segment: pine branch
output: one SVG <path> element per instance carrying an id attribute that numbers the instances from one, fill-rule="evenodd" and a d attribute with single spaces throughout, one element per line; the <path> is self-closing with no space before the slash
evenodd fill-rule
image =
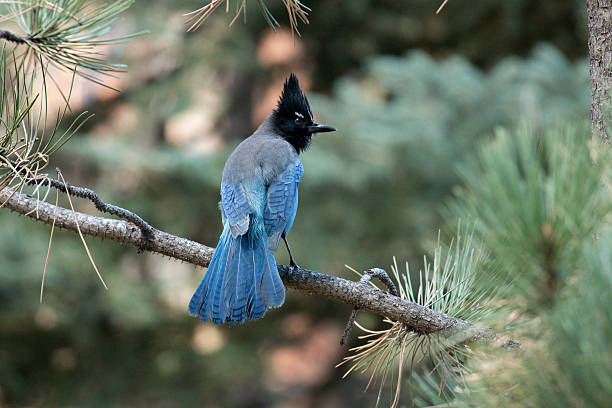
<path id="1" fill-rule="evenodd" d="M 110 63 L 103 57 L 98 47 L 106 45 L 120 43 L 145 32 L 109 37 L 113 25 L 121 13 L 128 9 L 135 0 L 115 0 L 108 4 L 99 4 L 82 0 L 65 0 L 53 2 L 34 0 L 7 0 L 0 12 L 7 13 L 2 16 L 4 20 L 10 20 L 17 24 L 24 34 L 20 35 L 0 29 L 0 38 L 21 46 L 23 51 L 18 58 L 21 60 L 30 59 L 46 71 L 49 64 L 58 68 L 76 72 L 76 74 L 97 84 L 113 89 L 104 83 L 99 75 L 112 76 L 125 71 L 125 65 Z"/>
<path id="2" fill-rule="evenodd" d="M 288 287 L 313 294 L 319 294 L 403 323 L 425 334 L 441 333 L 455 342 L 498 342 L 505 347 L 515 348 L 521 346 L 517 341 L 503 338 L 490 329 L 474 326 L 463 320 L 435 311 L 384 292 L 364 283 L 352 281 L 318 272 L 300 268 L 292 269 L 284 265 L 279 265 L 278 269 L 282 279 Z M 130 222 L 94 216 L 77 212 L 75 217 L 71 210 L 44 202 L 6 187 L 0 191 L 0 200 L 6 208 L 49 225 L 55 221 L 55 227 L 77 232 L 76 218 L 82 234 L 112 240 L 141 247 L 143 236 L 142 229 Z M 214 248 L 152 228 L 148 241 L 147 250 L 202 267 L 208 266 L 214 252 Z"/>
<path id="3" fill-rule="evenodd" d="M 211 259 L 214 249 L 189 240 L 172 235 L 152 228 L 149 242 L 148 250 L 200 266 L 207 266 Z M 142 244 L 143 234 L 139 227 L 130 222 L 93 216 L 77 212 L 77 218 L 81 231 L 85 235 L 109 239 L 122 243 L 130 244 L 138 247 Z M 0 193 L 0 203 L 6 202 L 5 207 L 44 223 L 51 224 L 54 216 L 55 206 L 10 189 L 5 187 Z M 72 211 L 65 208 L 59 207 L 55 227 L 77 232 L 76 224 Z"/>
<path id="4" fill-rule="evenodd" d="M 208 3 L 196 10 L 195 10 L 184 15 L 189 17 L 186 22 L 189 26 L 187 31 L 191 32 L 197 30 L 224 2 L 226 14 L 230 12 L 230 0 L 210 0 Z M 299 0 L 281 0 L 287 12 L 292 33 L 300 34 L 298 27 L 299 23 L 309 24 L 308 13 L 312 10 Z M 274 30 L 280 25 L 274 17 L 266 5 L 264 0 L 258 0 L 260 8 L 268 25 Z M 237 0 L 236 4 L 234 17 L 231 21 L 230 26 L 243 14 L 246 22 L 246 0 Z"/>
<path id="5" fill-rule="evenodd" d="M 380 268 L 372 268 L 365 271 L 361 278 L 359 282 L 362 283 L 367 283 L 371 281 L 371 279 L 375 277 L 382 281 L 383 284 L 387 287 L 388 291 L 395 296 L 399 296 L 396 286 L 390 278 L 386 271 Z M 342 337 L 340 341 L 340 345 L 344 345 L 347 341 L 350 334 L 352 328 L 355 323 L 356 318 L 359 307 L 354 307 L 348 320 Z M 416 330 L 412 329 L 411 330 L 416 332 Z"/>
<path id="6" fill-rule="evenodd" d="M 87 188 L 74 186 L 46 176 L 43 178 L 36 178 L 28 180 L 27 184 L 34 185 L 32 184 L 41 185 L 47 184 L 51 187 L 74 196 L 90 200 L 94 205 L 98 211 L 107 213 L 129 221 L 137 226 L 141 229 L 143 236 L 143 246 L 146 246 L 146 241 L 152 232 L 153 228 L 149 224 L 136 214 L 123 208 L 103 202 L 96 192 Z"/>

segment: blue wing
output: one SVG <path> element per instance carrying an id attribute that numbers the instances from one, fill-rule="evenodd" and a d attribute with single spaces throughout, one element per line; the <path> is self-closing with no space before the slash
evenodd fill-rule
<path id="1" fill-rule="evenodd" d="M 264 223 L 266 232 L 269 238 L 269 247 L 273 252 L 277 249 L 282 233 L 288 233 L 292 225 L 297 211 L 298 201 L 298 187 L 303 171 L 302 162 L 298 159 L 289 165 L 286 170 L 279 175 L 268 187 L 266 205 L 264 215 Z"/>
<path id="2" fill-rule="evenodd" d="M 250 218 L 250 214 L 254 213 L 254 208 L 249 199 L 245 188 L 242 183 L 222 183 L 221 188 L 221 207 L 224 220 L 228 221 L 232 235 L 235 239 L 238 235 L 243 235 L 248 231 Z"/>

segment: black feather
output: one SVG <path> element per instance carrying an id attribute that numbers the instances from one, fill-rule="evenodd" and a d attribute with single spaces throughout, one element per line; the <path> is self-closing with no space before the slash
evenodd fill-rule
<path id="1" fill-rule="evenodd" d="M 311 109 L 307 99 L 300 87 L 297 77 L 292 73 L 285 81 L 282 93 L 276 108 L 273 112 L 273 121 L 276 132 L 292 144 L 295 149 L 299 153 L 308 147 L 311 141 L 312 134 L 307 128 L 313 124 L 313 117 Z"/>
<path id="2" fill-rule="evenodd" d="M 295 74 L 292 73 L 286 80 L 284 84 L 283 90 L 275 111 L 279 116 L 292 119 L 296 118 L 295 111 L 303 115 L 305 119 L 310 119 L 312 122 L 312 114 L 310 106 L 306 97 L 300 88 L 298 79 Z"/>

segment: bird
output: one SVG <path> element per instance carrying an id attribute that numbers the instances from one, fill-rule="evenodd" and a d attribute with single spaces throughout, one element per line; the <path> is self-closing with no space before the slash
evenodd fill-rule
<path id="1" fill-rule="evenodd" d="M 226 161 L 222 175 L 220 207 L 223 229 L 211 261 L 189 304 L 189 313 L 205 322 L 231 325 L 261 318 L 269 309 L 280 307 L 285 300 L 285 288 L 278 272 L 274 254 L 282 237 L 289 255 L 291 268 L 298 268 L 287 240 L 287 236 L 294 222 L 298 205 L 298 186 L 304 171 L 299 155 L 310 146 L 313 134 L 336 131 L 334 127 L 316 123 L 308 101 L 299 84 L 297 76 L 292 73 L 285 81 L 276 107 L 254 132 L 237 146 Z"/>

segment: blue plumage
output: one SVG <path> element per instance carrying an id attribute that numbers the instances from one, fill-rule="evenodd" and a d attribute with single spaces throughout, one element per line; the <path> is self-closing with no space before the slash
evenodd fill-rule
<path id="1" fill-rule="evenodd" d="M 277 268 L 273 253 L 278 247 L 279 241 L 289 233 L 296 215 L 298 203 L 298 186 L 303 173 L 303 167 L 298 154 L 308 146 L 313 133 L 332 131 L 332 127 L 314 124 L 308 103 L 300 88 L 294 75 L 287 80 L 277 108 L 250 137 L 244 140 L 228 158 L 223 173 L 220 206 L 224 228 L 209 266 L 189 305 L 189 313 L 205 321 L 231 324 L 261 318 L 268 309 L 282 306 L 285 296 L 285 289 Z M 293 267 L 295 262 L 289 250 Z"/>
<path id="2" fill-rule="evenodd" d="M 303 167 L 301 162 L 298 158 L 294 163 L 290 164 L 268 188 L 267 193 L 266 206 L 264 214 L 264 223 L 266 232 L 269 238 L 269 245 L 272 250 L 276 250 L 282 234 L 287 235 L 291 228 L 297 212 L 298 196 L 298 188 L 299 182 L 303 173 Z"/>

